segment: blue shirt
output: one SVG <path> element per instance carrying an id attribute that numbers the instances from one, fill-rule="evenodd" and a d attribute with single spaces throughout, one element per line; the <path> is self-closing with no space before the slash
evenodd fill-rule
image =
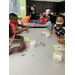
<path id="1" fill-rule="evenodd" d="M 51 21 L 47 21 L 45 25 L 42 26 L 47 26 L 45 27 L 49 30 L 51 30 L 52 26 L 52 25 Z"/>
<path id="2" fill-rule="evenodd" d="M 55 25 L 53 29 L 53 32 L 54 30 L 56 34 L 60 37 L 64 37 L 65 31 L 64 27 L 60 27 L 59 29 L 56 29 L 57 26 Z"/>

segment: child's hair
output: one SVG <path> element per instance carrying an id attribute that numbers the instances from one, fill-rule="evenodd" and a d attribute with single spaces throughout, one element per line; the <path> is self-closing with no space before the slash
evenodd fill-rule
<path id="1" fill-rule="evenodd" d="M 13 13 L 10 13 L 9 15 L 9 19 L 14 19 L 12 18 L 17 17 L 17 15 Z"/>
<path id="2" fill-rule="evenodd" d="M 63 15 L 58 15 L 57 18 L 60 17 L 64 18 L 63 19 L 64 22 L 65 20 L 65 19 Z"/>
<path id="3" fill-rule="evenodd" d="M 26 16 L 31 14 L 30 13 L 30 12 L 28 12 Z"/>
<path id="4" fill-rule="evenodd" d="M 13 33 L 12 26 L 9 24 L 9 38 Z"/>
<path id="5" fill-rule="evenodd" d="M 40 12 L 40 14 L 43 14 L 43 12 Z"/>

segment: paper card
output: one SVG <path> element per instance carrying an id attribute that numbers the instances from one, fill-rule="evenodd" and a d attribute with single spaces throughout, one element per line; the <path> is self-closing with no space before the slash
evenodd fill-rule
<path id="1" fill-rule="evenodd" d="M 42 34 L 51 33 L 48 31 L 42 31 Z"/>
<path id="2" fill-rule="evenodd" d="M 57 44 L 52 44 L 54 50 L 57 51 L 65 51 L 65 45 Z"/>
<path id="3" fill-rule="evenodd" d="M 25 7 L 23 6 L 20 7 L 21 10 L 25 10 Z"/>
<path id="4" fill-rule="evenodd" d="M 28 37 L 24 37 L 24 41 L 29 42 L 30 40 L 30 38 Z"/>

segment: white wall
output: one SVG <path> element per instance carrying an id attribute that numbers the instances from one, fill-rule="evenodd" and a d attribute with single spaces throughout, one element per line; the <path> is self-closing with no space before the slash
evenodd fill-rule
<path id="1" fill-rule="evenodd" d="M 32 1 L 46 1 L 55 2 L 59 2 L 64 1 L 66 0 L 29 0 Z"/>

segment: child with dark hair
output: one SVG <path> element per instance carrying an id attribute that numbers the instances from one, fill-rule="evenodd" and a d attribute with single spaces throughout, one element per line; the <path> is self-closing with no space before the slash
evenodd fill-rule
<path id="1" fill-rule="evenodd" d="M 40 13 L 40 19 L 39 17 L 38 21 L 42 21 L 44 23 L 42 23 L 43 25 L 46 21 L 46 19 L 43 15 L 43 12 Z"/>
<path id="2" fill-rule="evenodd" d="M 18 18 L 16 14 L 12 13 L 10 13 L 9 16 L 10 22 L 9 23 L 12 27 L 13 30 L 15 34 L 18 34 L 24 31 L 28 31 L 28 29 L 29 25 L 25 25 L 27 26 L 19 24 L 18 22 Z M 17 26 L 23 27 L 27 27 L 27 30 L 26 28 L 18 30 Z"/>
<path id="3" fill-rule="evenodd" d="M 45 25 L 42 26 L 46 26 L 46 28 L 50 31 L 51 31 L 52 25 L 51 21 L 50 20 L 50 15 L 48 15 L 50 14 L 46 15 L 46 20 Z"/>
<path id="4" fill-rule="evenodd" d="M 29 11 L 24 19 L 21 19 L 22 24 L 26 22 L 29 22 L 31 17 L 32 17 L 30 12 Z"/>
<path id="5" fill-rule="evenodd" d="M 56 21 L 56 23 L 54 27 L 52 32 L 57 38 L 62 39 L 63 39 L 65 32 L 64 26 L 63 28 L 62 25 L 64 22 L 64 16 L 60 15 L 58 15 Z"/>
<path id="6" fill-rule="evenodd" d="M 11 25 L 9 25 L 9 54 L 11 54 L 14 50 L 15 52 L 20 52 L 23 51 L 26 48 L 26 45 L 24 44 L 24 38 L 22 36 L 18 36 L 14 34 L 13 30 L 12 29 Z M 10 49 L 11 46 L 13 41 L 15 37 L 15 39 L 20 39 L 20 46 L 16 46 L 16 47 Z M 21 46 L 21 47 L 20 46 Z"/>

